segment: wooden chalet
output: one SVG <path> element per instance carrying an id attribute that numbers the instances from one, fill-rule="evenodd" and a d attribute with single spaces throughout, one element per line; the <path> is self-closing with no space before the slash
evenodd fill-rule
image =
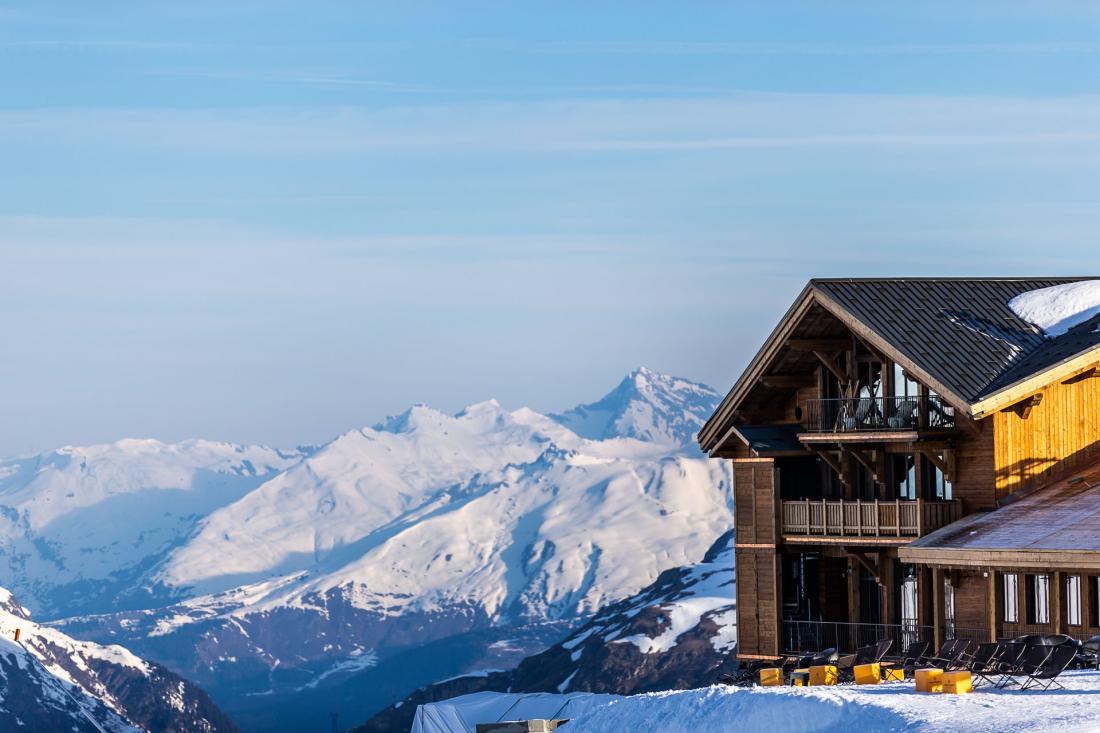
<path id="1" fill-rule="evenodd" d="M 1024 292 L 1093 278 L 1044 279 L 816 279 L 807 285 L 698 436 L 705 453 L 734 461 L 739 657 L 770 658 L 786 653 L 833 646 L 845 651 L 889 635 L 898 647 L 918 639 L 968 638 L 983 641 L 1033 632 L 1061 632 L 1084 638 L 1100 633 L 1100 316 L 1053 339 L 1014 314 L 1007 302 Z"/>

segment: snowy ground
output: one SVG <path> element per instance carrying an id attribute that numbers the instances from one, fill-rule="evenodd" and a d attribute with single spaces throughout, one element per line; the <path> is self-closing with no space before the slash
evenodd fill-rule
<path id="1" fill-rule="evenodd" d="M 1068 689 L 1043 692 L 980 688 L 970 695 L 917 694 L 911 682 L 856 687 L 810 688 L 750 688 L 711 687 L 706 689 L 640 695 L 623 699 L 575 719 L 568 726 L 570 733 L 606 733 L 629 730 L 686 733 L 735 731 L 739 733 L 810 733 L 880 731 L 930 732 L 935 731 L 966 731 L 970 733 L 1032 733 L 1042 731 L 1073 731 L 1077 733 L 1100 733 L 1100 673 L 1092 671 L 1067 672 L 1062 681 Z"/>

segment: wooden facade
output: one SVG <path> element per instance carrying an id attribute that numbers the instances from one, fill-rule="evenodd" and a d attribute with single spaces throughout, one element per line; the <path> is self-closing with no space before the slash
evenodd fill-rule
<path id="1" fill-rule="evenodd" d="M 1100 454 L 1100 371 L 1092 364 L 1064 381 L 1056 382 L 1025 398 L 1018 404 L 996 412 L 992 417 L 995 440 L 996 497 L 1001 498 L 1016 491 L 1034 487 L 1096 460 Z"/>
<path id="2" fill-rule="evenodd" d="M 896 634 L 899 642 L 917 633 L 937 642 L 950 635 L 982 640 L 1038 631 L 1090 635 L 1100 632 L 1100 472 L 1100 427 L 1100 338 L 1079 338 L 1049 358 L 1042 335 L 1017 336 L 1035 370 L 1015 374 L 1022 351 L 1004 348 L 1002 333 L 983 324 L 1012 322 L 1004 302 L 1016 291 L 1051 285 L 1048 281 L 870 281 L 845 281 L 833 288 L 815 281 L 808 286 L 699 436 L 707 453 L 734 461 L 739 657 L 768 658 L 832 640 L 832 645 L 856 644 L 862 633 Z M 1096 479 L 1097 526 L 1080 522 L 1066 535 L 1081 545 L 1065 553 L 1000 539 L 995 546 L 948 547 L 937 538 L 950 537 L 954 527 L 1031 495 L 1011 513 L 1014 522 L 1027 522 L 1026 508 L 1056 493 L 1063 511 L 1072 511 L 1073 493 Z M 980 291 L 981 312 L 967 313 L 964 285 Z M 997 358 L 1011 378 L 1000 392 L 985 386 L 998 383 Z M 911 315 L 879 318 L 877 307 Z M 929 303 L 898 302 L 914 292 Z M 912 343 L 924 346 L 915 357 Z"/>

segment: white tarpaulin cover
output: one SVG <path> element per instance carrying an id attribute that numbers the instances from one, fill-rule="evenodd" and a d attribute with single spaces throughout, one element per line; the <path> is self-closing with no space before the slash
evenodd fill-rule
<path id="1" fill-rule="evenodd" d="M 513 693 L 479 692 L 418 706 L 411 733 L 475 733 L 476 724 L 520 720 L 543 719 L 570 719 L 586 711 L 609 704 L 621 696 L 606 694 L 584 693 L 555 694 L 551 693 Z"/>

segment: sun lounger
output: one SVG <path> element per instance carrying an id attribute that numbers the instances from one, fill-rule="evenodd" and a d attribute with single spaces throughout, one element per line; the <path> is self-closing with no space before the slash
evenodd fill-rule
<path id="1" fill-rule="evenodd" d="M 970 646 L 970 641 L 961 639 L 955 639 L 944 643 L 937 655 L 922 660 L 923 666 L 931 666 L 938 667 L 948 670 L 959 666 L 965 658 L 967 651 Z"/>
<path id="2" fill-rule="evenodd" d="M 1004 672 L 998 686 L 1002 688 L 1021 683 L 1017 678 L 1028 678 L 1041 669 L 1056 647 L 1040 645 L 1025 645 L 1024 651 L 1019 657 L 1014 667 Z"/>
<path id="3" fill-rule="evenodd" d="M 921 666 L 922 660 L 926 658 L 931 643 L 927 641 L 920 641 L 909 644 L 901 657 L 885 660 L 881 662 L 882 666 L 901 670 L 906 673 L 911 674 L 913 670 Z"/>
<path id="4" fill-rule="evenodd" d="M 982 679 L 990 684 L 994 684 L 993 680 L 988 676 L 996 673 L 994 665 L 998 656 L 1005 646 L 1002 642 L 981 643 L 970 656 L 965 665 L 966 670 L 970 672 L 973 686 L 980 686 Z"/>
<path id="5" fill-rule="evenodd" d="M 1057 678 L 1069 665 L 1076 655 L 1076 647 L 1071 644 L 1064 644 L 1057 646 L 1051 647 L 1049 653 L 1041 665 L 1027 674 L 1028 679 L 1024 682 L 1021 688 L 1025 690 L 1032 689 L 1048 690 L 1053 686 L 1064 689 L 1063 685 L 1057 682 Z"/>

